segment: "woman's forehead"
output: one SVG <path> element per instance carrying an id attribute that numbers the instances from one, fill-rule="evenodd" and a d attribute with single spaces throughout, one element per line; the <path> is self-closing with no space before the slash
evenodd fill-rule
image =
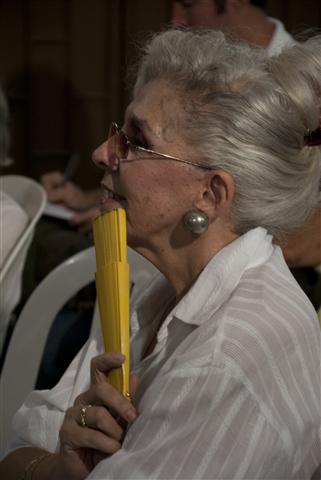
<path id="1" fill-rule="evenodd" d="M 176 92 L 171 88 L 171 84 L 164 80 L 154 80 L 149 82 L 143 87 L 140 90 L 135 97 L 133 103 L 140 106 L 142 108 L 156 109 L 163 113 L 164 109 L 169 114 L 168 109 L 170 102 L 179 103 Z"/>
<path id="2" fill-rule="evenodd" d="M 157 130 L 161 128 L 162 130 L 179 126 L 179 118 L 181 118 L 182 108 L 180 97 L 170 83 L 164 80 L 155 80 L 145 85 L 135 96 L 133 100 L 128 107 L 126 111 L 126 120 L 128 120 L 132 117 L 139 119 L 140 124 L 146 128 L 150 128 L 153 130 Z"/>

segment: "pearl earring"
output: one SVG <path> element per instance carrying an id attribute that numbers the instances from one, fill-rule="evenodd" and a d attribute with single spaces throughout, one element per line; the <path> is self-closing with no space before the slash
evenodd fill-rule
<path id="1" fill-rule="evenodd" d="M 205 232 L 208 228 L 209 224 L 209 220 L 207 215 L 203 212 L 199 210 L 194 210 L 186 213 L 183 219 L 184 224 L 187 229 L 192 233 L 198 235 L 199 235 Z"/>

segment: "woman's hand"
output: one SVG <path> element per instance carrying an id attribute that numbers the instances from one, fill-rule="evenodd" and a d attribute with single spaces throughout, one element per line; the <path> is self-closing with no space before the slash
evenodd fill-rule
<path id="1" fill-rule="evenodd" d="M 98 462 L 103 458 L 114 453 L 120 449 L 125 432 L 124 425 L 131 423 L 136 419 L 137 413 L 132 403 L 117 391 L 106 381 L 105 374 L 112 369 L 120 367 L 124 360 L 124 355 L 108 353 L 94 358 L 91 365 L 91 386 L 88 391 L 78 396 L 72 407 L 67 410 L 60 433 L 60 453 L 57 460 L 54 478 L 63 478 L 67 480 L 79 480 L 85 478 Z M 134 394 L 136 378 L 131 375 L 131 394 Z"/>

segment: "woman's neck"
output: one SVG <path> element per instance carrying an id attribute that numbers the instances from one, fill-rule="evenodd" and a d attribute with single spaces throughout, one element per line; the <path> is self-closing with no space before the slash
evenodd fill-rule
<path id="1" fill-rule="evenodd" d="M 159 248 L 148 249 L 140 248 L 136 250 L 151 261 L 161 273 L 165 276 L 176 292 L 176 300 L 177 302 L 182 298 L 195 282 L 201 272 L 211 259 L 214 256 L 223 248 L 234 240 L 238 236 L 227 229 L 225 232 L 221 232 L 214 235 L 211 231 L 194 238 L 191 242 L 179 248 L 173 248 L 170 243 L 166 244 L 163 240 Z"/>

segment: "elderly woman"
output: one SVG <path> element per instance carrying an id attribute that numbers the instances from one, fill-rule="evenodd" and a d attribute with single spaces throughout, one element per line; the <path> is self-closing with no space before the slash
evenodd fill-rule
<path id="1" fill-rule="evenodd" d="M 319 382 L 320 332 L 314 309 L 289 272 L 279 247 L 273 245 L 272 239 L 304 223 L 319 202 L 321 159 L 320 141 L 321 38 L 293 47 L 271 61 L 260 51 L 228 40 L 220 33 L 170 30 L 157 36 L 148 44 L 139 70 L 132 103 L 128 106 L 123 127 L 112 124 L 108 140 L 93 153 L 95 163 L 105 169 L 103 211 L 121 206 L 127 210 L 128 244 L 153 262 L 161 272 L 132 303 L 132 389 L 135 393 L 133 405 L 105 382 L 104 373 L 121 365 L 123 357 L 116 353 L 103 354 L 101 337 L 98 330 L 75 359 L 58 385 L 51 391 L 33 392 L 15 416 L 16 442 L 1 466 L 6 478 L 60 479 L 254 479 L 310 479 L 320 462 L 320 386 Z"/>

